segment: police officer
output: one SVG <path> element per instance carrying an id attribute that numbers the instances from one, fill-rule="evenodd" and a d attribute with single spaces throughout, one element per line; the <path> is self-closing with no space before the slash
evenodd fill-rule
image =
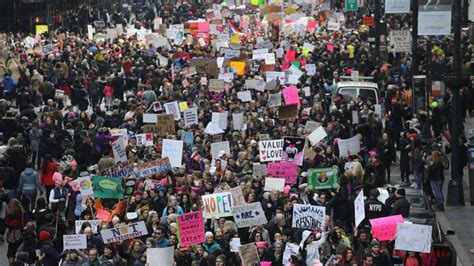
<path id="1" fill-rule="evenodd" d="M 388 187 L 387 190 L 389 194 L 389 197 L 386 199 L 385 204 L 386 210 L 388 216 L 390 214 L 394 204 L 396 200 L 396 194 L 395 196 L 396 188 L 394 187 Z"/>
<path id="2" fill-rule="evenodd" d="M 379 190 L 375 188 L 370 190 L 370 197 L 369 199 L 365 201 L 365 216 L 364 225 L 368 225 L 369 224 L 369 220 L 372 219 L 383 217 L 386 213 L 386 209 L 384 204 L 376 198 L 380 195 L 380 194 Z"/>

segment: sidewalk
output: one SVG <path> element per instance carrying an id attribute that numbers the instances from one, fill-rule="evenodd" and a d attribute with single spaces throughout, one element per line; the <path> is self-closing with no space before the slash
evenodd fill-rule
<path id="1" fill-rule="evenodd" d="M 455 231 L 455 236 L 447 236 L 447 239 L 451 241 L 456 250 L 458 259 L 458 265 L 462 265 L 467 266 L 474 265 L 474 255 L 470 254 L 469 250 L 474 248 L 474 225 L 472 221 L 474 221 L 474 206 L 470 206 L 469 187 L 469 179 L 467 167 L 464 169 L 463 186 L 465 206 L 453 207 L 445 207 L 445 212 L 436 212 L 437 218 L 443 230 L 444 231 L 451 230 Z M 469 133 L 469 129 L 474 128 L 474 118 L 468 117 L 465 123 L 465 131 Z M 450 173 L 447 172 L 444 187 L 445 199 L 447 194 L 447 187 L 450 177 Z"/>

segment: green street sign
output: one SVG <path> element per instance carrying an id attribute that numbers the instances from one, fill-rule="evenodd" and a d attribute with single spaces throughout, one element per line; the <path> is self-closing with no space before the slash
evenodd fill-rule
<path id="1" fill-rule="evenodd" d="M 345 10 L 348 11 L 357 11 L 358 7 L 358 0 L 345 0 Z"/>

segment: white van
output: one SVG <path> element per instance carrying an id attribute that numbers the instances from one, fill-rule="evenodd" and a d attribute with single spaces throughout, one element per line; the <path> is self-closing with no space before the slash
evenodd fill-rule
<path id="1" fill-rule="evenodd" d="M 336 90 L 333 96 L 334 100 L 335 95 L 339 94 L 343 95 L 346 101 L 348 102 L 352 100 L 356 101 L 358 96 L 361 96 L 363 100 L 370 100 L 372 104 L 380 105 L 381 103 L 380 93 L 377 84 L 372 82 L 352 81 L 341 81 L 336 84 Z"/>

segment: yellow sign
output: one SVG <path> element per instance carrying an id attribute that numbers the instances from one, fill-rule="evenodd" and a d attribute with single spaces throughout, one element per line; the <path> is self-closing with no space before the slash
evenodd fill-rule
<path id="1" fill-rule="evenodd" d="M 35 26 L 36 34 L 39 34 L 40 35 L 49 31 L 48 25 L 37 25 Z"/>
<path id="2" fill-rule="evenodd" d="M 231 43 L 238 44 L 240 44 L 240 37 L 238 33 L 233 33 L 232 35 L 231 33 L 230 39 Z"/>
<path id="3" fill-rule="evenodd" d="M 188 107 L 187 102 L 180 102 L 179 104 L 179 108 L 181 112 L 186 111 L 184 110 L 188 109 Z"/>
<path id="4" fill-rule="evenodd" d="M 230 67 L 233 68 L 237 69 L 236 70 L 237 75 L 244 75 L 245 71 L 245 67 L 246 63 L 245 62 L 235 61 L 231 61 L 230 63 Z"/>

